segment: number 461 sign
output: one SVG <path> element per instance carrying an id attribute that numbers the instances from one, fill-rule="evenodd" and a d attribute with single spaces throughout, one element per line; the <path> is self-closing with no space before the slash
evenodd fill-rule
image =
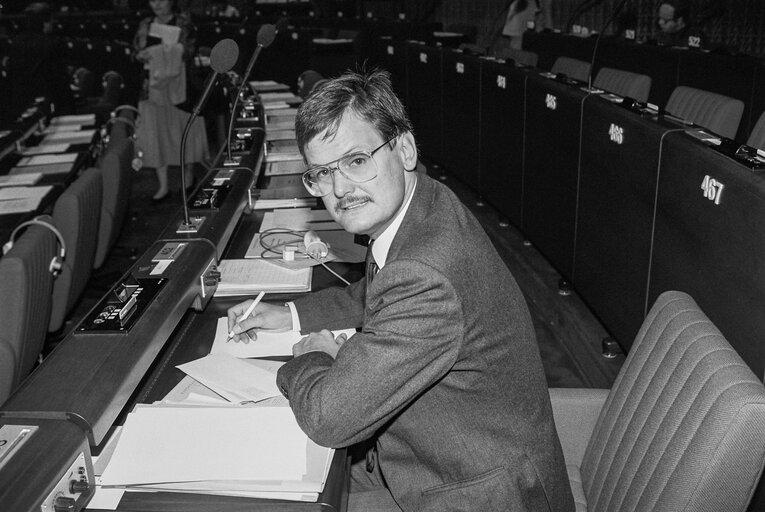
<path id="1" fill-rule="evenodd" d="M 704 197 L 714 202 L 715 205 L 719 205 L 724 187 L 722 183 L 707 175 L 706 174 L 701 184 L 701 188 Z"/>

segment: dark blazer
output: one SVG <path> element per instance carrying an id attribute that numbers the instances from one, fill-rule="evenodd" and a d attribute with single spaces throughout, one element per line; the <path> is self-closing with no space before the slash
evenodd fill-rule
<path id="1" fill-rule="evenodd" d="M 531 319 L 521 292 L 479 223 L 448 188 L 424 175 L 419 175 L 412 202 L 394 239 L 386 263 L 366 291 L 364 279 L 345 288 L 324 289 L 295 302 L 304 331 L 354 326 L 362 329 L 342 346 L 335 360 L 323 352 L 311 352 L 294 359 L 280 369 L 277 380 L 305 433 L 322 446 L 344 447 L 376 436 L 380 468 L 394 499 L 404 511 L 515 511 L 570 510 L 574 507 Z"/>

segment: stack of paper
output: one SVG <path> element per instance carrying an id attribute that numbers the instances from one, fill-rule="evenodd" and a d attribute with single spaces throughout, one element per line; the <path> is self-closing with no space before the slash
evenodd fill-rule
<path id="1" fill-rule="evenodd" d="M 85 144 L 92 142 L 96 130 L 92 129 L 91 130 L 71 131 L 67 131 L 47 134 L 43 140 L 43 144 L 56 143 Z"/>
<path id="2" fill-rule="evenodd" d="M 38 166 L 65 163 L 73 163 L 77 159 L 78 153 L 62 153 L 58 154 L 45 154 L 23 157 L 17 164 L 18 167 Z"/>
<path id="3" fill-rule="evenodd" d="M 296 293 L 310 291 L 312 272 L 312 268 L 303 268 L 295 270 L 285 268 L 262 259 L 225 259 L 220 262 L 218 269 L 221 273 L 221 280 L 215 292 L 215 297 L 253 295 L 261 291 L 276 293 Z"/>
<path id="4" fill-rule="evenodd" d="M 249 84 L 251 89 L 255 92 L 263 92 L 284 91 L 288 91 L 289 87 L 288 85 L 271 80 L 265 80 L 263 81 L 250 81 Z"/>
<path id="5" fill-rule="evenodd" d="M 34 185 L 41 178 L 42 174 L 38 172 L 36 173 L 32 173 L 0 176 L 0 187 L 13 187 Z"/>
<path id="6" fill-rule="evenodd" d="M 96 118 L 95 114 L 80 114 L 76 115 L 70 115 L 58 116 L 51 119 L 50 125 L 70 125 L 93 126 L 96 122 Z"/>
<path id="7" fill-rule="evenodd" d="M 101 486 L 136 490 L 171 491 L 310 501 L 316 501 L 324 486 L 334 451 L 317 445 L 307 438 L 298 425 L 291 410 L 285 407 L 213 407 L 139 406 L 128 416 L 113 454 L 101 478 Z"/>
<path id="8" fill-rule="evenodd" d="M 38 186 L 34 187 L 6 187 L 0 188 L 0 214 L 8 214 L 28 212 L 37 209 L 41 201 L 50 190 L 52 186 Z"/>
<path id="9" fill-rule="evenodd" d="M 44 154 L 58 153 L 62 153 L 66 152 L 69 148 L 70 144 L 66 143 L 60 143 L 58 144 L 41 144 L 23 149 L 20 153 L 23 156 L 39 155 Z"/>

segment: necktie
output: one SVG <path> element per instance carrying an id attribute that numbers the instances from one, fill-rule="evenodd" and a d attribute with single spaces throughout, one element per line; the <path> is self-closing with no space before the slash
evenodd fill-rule
<path id="1" fill-rule="evenodd" d="M 369 286 L 374 278 L 379 268 L 374 259 L 372 252 L 372 247 L 375 240 L 370 240 L 367 250 L 366 255 L 365 271 L 366 279 L 367 286 Z"/>

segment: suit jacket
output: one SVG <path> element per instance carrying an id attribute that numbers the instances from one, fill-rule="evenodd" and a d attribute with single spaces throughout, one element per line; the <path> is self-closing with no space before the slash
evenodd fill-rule
<path id="1" fill-rule="evenodd" d="M 522 293 L 478 222 L 447 187 L 421 174 L 411 202 L 391 246 L 385 266 L 378 273 L 367 290 L 364 279 L 345 288 L 333 288 L 314 293 L 295 302 L 304 331 L 354 326 L 362 328 L 342 346 L 335 360 L 323 352 L 312 352 L 291 360 L 280 369 L 277 380 L 304 431 L 318 444 L 341 448 L 376 436 L 380 469 L 394 499 L 404 511 L 441 511 L 573 510 L 573 502 L 560 445 L 553 422 L 550 402 L 531 319 Z"/>

